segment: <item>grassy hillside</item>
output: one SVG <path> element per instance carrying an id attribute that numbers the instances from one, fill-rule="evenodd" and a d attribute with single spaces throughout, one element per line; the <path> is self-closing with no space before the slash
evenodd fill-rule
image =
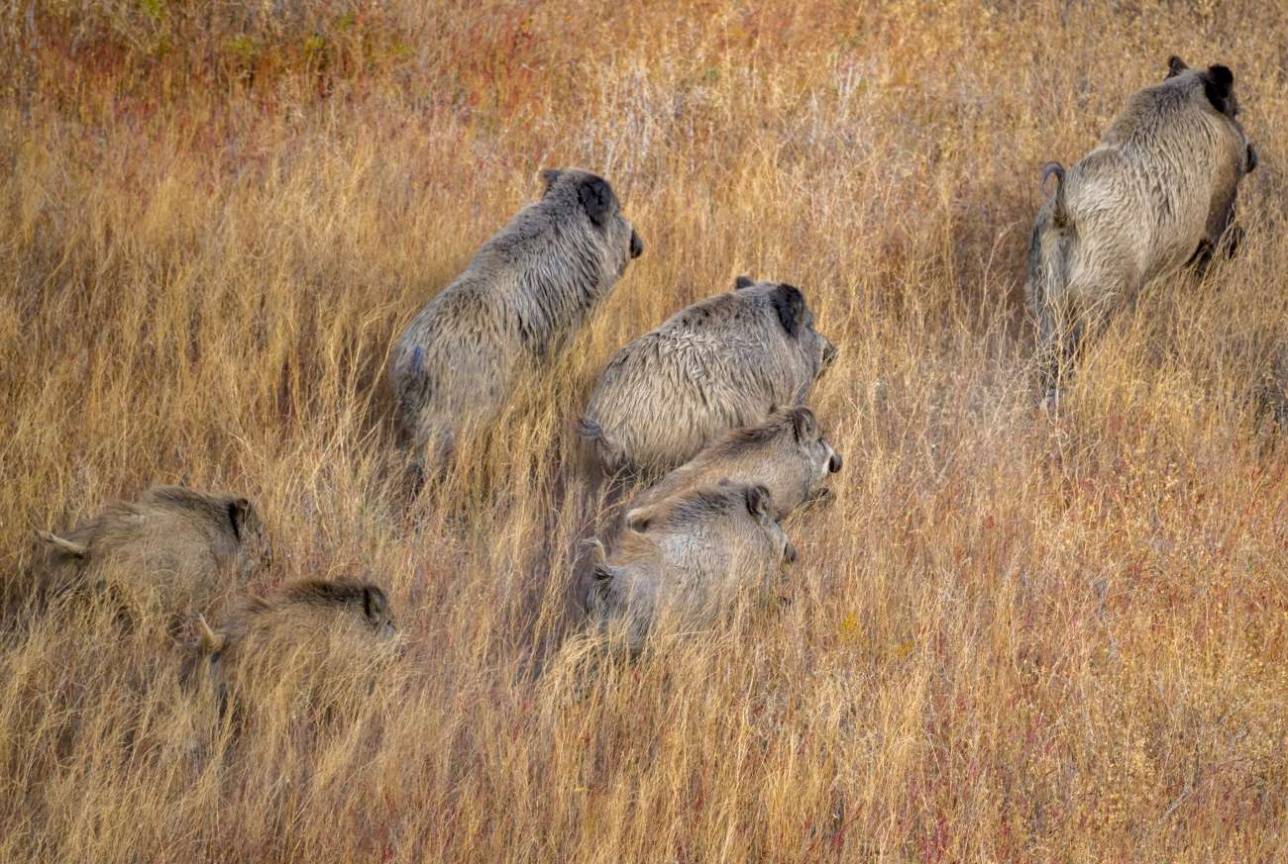
<path id="1" fill-rule="evenodd" d="M 178 650 L 118 630 L 108 609 L 21 610 L 0 635 L 0 861 L 642 861 L 1285 861 L 1288 839 L 1288 449 L 1256 407 L 1270 348 L 1288 333 L 1288 204 L 1282 167 L 1288 135 L 1288 12 L 1272 3 L 964 2 L 444 2 L 312 0 L 275 4 L 150 0 L 23 0 L 0 12 L 0 575 L 11 607 L 25 594 L 33 528 L 60 528 L 156 481 L 238 491 L 259 504 L 279 553 L 259 589 L 293 578 L 367 571 L 388 590 L 409 647 L 406 663 L 343 724 L 312 728 L 288 710 L 260 717 L 255 736 L 201 735 L 202 707 L 178 686 Z M 703 638 L 666 640 L 634 666 L 581 666 L 564 604 L 578 495 L 571 424 L 608 355 L 685 304 L 730 286 L 740 272 L 800 284 L 841 355 L 812 400 L 846 462 L 832 505 L 788 521 L 799 555 L 775 608 L 749 607 L 732 626 Z M 1022 276 L 1043 161 L 1076 161 L 1132 91 L 1162 79 L 1173 52 L 1194 64 L 1228 63 L 1262 165 L 1242 187 L 1243 254 L 1207 274 L 1154 284 L 1093 348 L 1059 417 L 1037 411 Z M 612 180 L 648 248 L 568 353 L 523 391 L 489 444 L 469 451 L 456 477 L 409 504 L 400 490 L 382 387 L 385 353 L 407 320 L 538 187 L 537 169 L 564 164 L 593 168 Z"/>

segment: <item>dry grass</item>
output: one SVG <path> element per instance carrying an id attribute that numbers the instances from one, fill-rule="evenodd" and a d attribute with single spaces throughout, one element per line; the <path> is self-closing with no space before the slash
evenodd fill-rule
<path id="1" fill-rule="evenodd" d="M 211 734 L 180 685 L 178 657 L 112 628 L 110 610 L 76 607 L 10 619 L 0 641 L 0 861 L 1285 861 L 1288 853 L 1288 450 L 1256 410 L 1257 380 L 1273 338 L 1288 326 L 1288 247 L 1281 143 L 1288 135 L 1288 14 L 1271 3 L 954 3 L 599 3 L 340 3 L 265 4 L 30 0 L 1 10 L 0 217 L 0 547 L 7 595 L 22 594 L 32 527 L 60 526 L 157 481 L 242 491 L 257 501 L 283 554 L 263 584 L 367 568 L 389 591 L 412 651 L 402 676 L 358 707 L 355 722 L 315 726 L 291 711 L 259 719 L 256 735 Z M 613 348 L 744 272 L 801 284 L 842 354 L 814 400 L 847 462 L 832 506 L 787 525 L 801 553 L 780 610 L 751 610 L 711 638 L 669 641 L 632 666 L 579 666 L 563 606 L 575 509 L 569 423 Z M 1041 162 L 1077 159 L 1130 91 L 1162 77 L 1169 53 L 1234 67 L 1245 119 L 1264 161 L 1246 186 L 1244 253 L 1207 276 L 1154 286 L 1091 352 L 1067 409 L 1056 419 L 1036 411 L 1020 287 Z M 615 183 L 648 246 L 596 321 L 511 410 L 497 437 L 454 481 L 408 506 L 398 492 L 381 392 L 384 354 L 402 324 L 536 188 L 536 169 L 569 163 L 598 169 Z"/>

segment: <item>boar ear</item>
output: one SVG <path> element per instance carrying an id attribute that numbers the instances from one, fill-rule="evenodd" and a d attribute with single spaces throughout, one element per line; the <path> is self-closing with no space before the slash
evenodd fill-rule
<path id="1" fill-rule="evenodd" d="M 1169 79 L 1178 75 L 1189 68 L 1187 64 L 1178 56 L 1172 55 L 1168 60 L 1168 73 L 1166 77 Z"/>
<path id="2" fill-rule="evenodd" d="M 1230 69 L 1222 65 L 1215 65 L 1209 67 L 1202 77 L 1207 98 L 1216 110 L 1227 115 L 1232 114 L 1231 98 L 1234 79 Z"/>
<path id="3" fill-rule="evenodd" d="M 1208 67 L 1207 76 L 1214 84 L 1223 90 L 1226 95 L 1232 90 L 1234 79 L 1232 72 L 1229 68 L 1223 65 L 1214 65 Z"/>
<path id="4" fill-rule="evenodd" d="M 746 289 L 756 284 L 754 279 L 746 275 L 739 275 L 734 282 L 734 290 L 737 291 Z"/>
<path id="5" fill-rule="evenodd" d="M 613 213 L 614 205 L 614 196 L 611 188 L 606 181 L 598 177 L 589 177 L 581 183 L 578 189 L 578 194 L 582 205 L 590 219 L 596 226 L 602 228 L 606 226 Z"/>
<path id="6" fill-rule="evenodd" d="M 543 185 L 542 192 L 543 197 L 547 194 L 560 177 L 562 172 L 557 169 L 544 169 L 538 172 L 538 178 Z"/>
<path id="7" fill-rule="evenodd" d="M 46 531 L 36 531 L 41 541 L 59 551 L 77 558 L 86 558 L 88 553 L 88 545 L 75 542 Z"/>
<path id="8" fill-rule="evenodd" d="M 627 527 L 634 531 L 642 533 L 648 530 L 653 521 L 654 513 L 652 507 L 647 506 L 633 509 L 626 514 L 626 523 Z"/>
<path id="9" fill-rule="evenodd" d="M 253 505 L 246 498 L 239 498 L 231 501 L 227 504 L 227 514 L 235 538 L 239 543 L 243 540 L 248 525 L 252 520 L 257 518 Z"/>
<path id="10" fill-rule="evenodd" d="M 387 600 L 382 590 L 376 586 L 368 585 L 363 587 L 363 611 L 368 620 L 373 624 L 380 624 L 387 615 L 388 611 Z"/>
<path id="11" fill-rule="evenodd" d="M 746 487 L 744 495 L 748 512 L 754 517 L 768 516 L 771 509 L 772 497 L 767 487 L 759 484 Z"/>
<path id="12" fill-rule="evenodd" d="M 799 289 L 791 285 L 785 283 L 778 286 L 777 290 L 772 294 L 774 308 L 785 331 L 793 338 L 799 336 L 802 322 L 806 312 L 805 300 Z"/>
<path id="13" fill-rule="evenodd" d="M 818 438 L 818 428 L 814 414 L 809 408 L 802 406 L 792 411 L 793 428 L 796 440 L 800 443 L 806 443 L 811 442 Z"/>

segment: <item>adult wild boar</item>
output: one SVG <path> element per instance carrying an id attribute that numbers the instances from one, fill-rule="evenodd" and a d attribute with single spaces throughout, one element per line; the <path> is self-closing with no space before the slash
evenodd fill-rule
<path id="1" fill-rule="evenodd" d="M 272 548 L 265 527 L 251 501 L 238 496 L 210 494 L 177 486 L 161 486 L 148 489 L 137 501 L 111 504 L 100 514 L 62 535 L 38 531 L 46 546 L 45 585 L 54 594 L 79 586 L 108 591 L 132 617 L 158 615 L 171 626 L 194 612 L 208 612 L 216 597 L 231 585 L 243 584 L 272 561 Z"/>
<path id="2" fill-rule="evenodd" d="M 250 597 L 216 632 L 202 621 L 203 631 L 199 650 L 220 705 L 254 703 L 258 709 L 277 699 L 291 704 L 303 691 L 318 701 L 318 708 L 335 708 L 366 691 L 372 675 L 396 656 L 398 648 L 394 620 L 386 595 L 378 586 L 363 580 L 345 578 L 330 580 L 306 580 L 287 584 L 266 598 Z"/>
<path id="3" fill-rule="evenodd" d="M 396 344 L 388 368 L 396 405 L 397 424 L 402 440 L 421 454 L 427 450 L 431 464 L 443 468 L 461 431 L 492 421 L 510 398 L 521 371 L 534 368 L 566 342 L 587 319 L 594 307 L 607 297 L 631 260 L 643 252 L 642 240 L 623 215 L 616 195 L 606 180 L 580 169 L 543 170 L 544 194 L 525 208 L 480 248 L 465 271 L 420 310 Z"/>
<path id="4" fill-rule="evenodd" d="M 780 520 L 799 507 L 825 493 L 823 483 L 828 474 L 841 471 L 842 459 L 823 434 L 812 411 L 808 407 L 800 406 L 792 409 L 776 411 L 760 424 L 727 433 L 702 450 L 690 461 L 668 473 L 656 484 L 642 493 L 631 505 L 636 508 L 661 501 L 687 490 L 717 483 L 723 479 L 740 484 L 763 485 L 769 490 L 774 507 L 774 518 Z"/>
<path id="5" fill-rule="evenodd" d="M 735 281 L 734 290 L 693 304 L 615 354 L 599 377 L 580 424 L 580 434 L 590 445 L 600 469 L 607 474 L 622 472 L 655 477 L 692 459 L 704 446 L 733 429 L 757 425 L 778 409 L 803 405 L 814 383 L 836 356 L 836 347 L 815 330 L 813 314 L 799 289 L 786 283 L 756 282 L 743 275 Z"/>
<path id="6" fill-rule="evenodd" d="M 767 588 L 780 573 L 783 562 L 793 562 L 797 554 L 774 517 L 776 508 L 765 486 L 727 483 L 696 488 L 628 512 L 624 532 L 616 539 L 610 556 L 599 541 L 592 541 L 596 559 L 586 603 L 593 624 L 605 633 L 621 636 L 632 653 L 638 653 L 659 619 L 665 618 L 686 629 L 711 626 L 745 588 Z"/>
<path id="7" fill-rule="evenodd" d="M 1055 162 L 1045 167 L 1043 178 L 1056 177 L 1056 191 L 1039 212 L 1030 245 L 1027 296 L 1038 326 L 1038 350 L 1047 397 L 1057 397 L 1060 379 L 1087 334 L 1099 329 L 1116 309 L 1133 300 L 1145 282 L 1173 272 L 1229 242 L 1238 184 L 1257 164 L 1257 156 L 1239 121 L 1232 71 L 1220 64 L 1197 71 L 1173 56 L 1165 81 L 1135 93 L 1093 150 L 1067 172 Z"/>

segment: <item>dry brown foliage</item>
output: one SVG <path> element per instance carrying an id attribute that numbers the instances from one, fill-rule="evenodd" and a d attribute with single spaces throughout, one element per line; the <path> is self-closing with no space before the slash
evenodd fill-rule
<path id="1" fill-rule="evenodd" d="M 310 736 L 287 711 L 242 740 L 183 685 L 177 664 L 112 626 L 110 609 L 17 610 L 0 634 L 0 861 L 1285 861 L 1288 839 L 1288 450 L 1258 405 L 1267 363 L 1288 325 L 1288 250 L 1282 144 L 1288 133 L 1288 14 L 1279 3 L 985 2 L 470 2 L 412 3 L 17 0 L 0 10 L 0 573 L 11 606 L 21 598 L 34 527 L 58 527 L 157 481 L 242 490 L 262 511 L 281 555 L 259 588 L 362 566 L 387 589 L 408 647 L 406 680 Z M 587 657 L 564 608 L 579 497 L 571 425 L 601 364 L 620 345 L 742 273 L 800 284 L 840 353 L 813 406 L 846 460 L 831 507 L 804 512 L 786 526 L 800 552 L 782 608 L 750 611 L 710 638 L 662 640 L 633 665 Z M 1021 285 L 1042 162 L 1081 157 L 1130 91 L 1162 79 L 1170 54 L 1233 67 L 1245 123 L 1263 158 L 1240 203 L 1248 235 L 1237 259 L 1153 286 L 1092 348 L 1058 417 L 1038 411 Z M 382 391 L 385 351 L 407 320 L 537 188 L 536 169 L 572 163 L 608 176 L 647 245 L 592 326 L 510 409 L 492 440 L 465 452 L 460 472 L 408 504 L 391 451 Z"/>

